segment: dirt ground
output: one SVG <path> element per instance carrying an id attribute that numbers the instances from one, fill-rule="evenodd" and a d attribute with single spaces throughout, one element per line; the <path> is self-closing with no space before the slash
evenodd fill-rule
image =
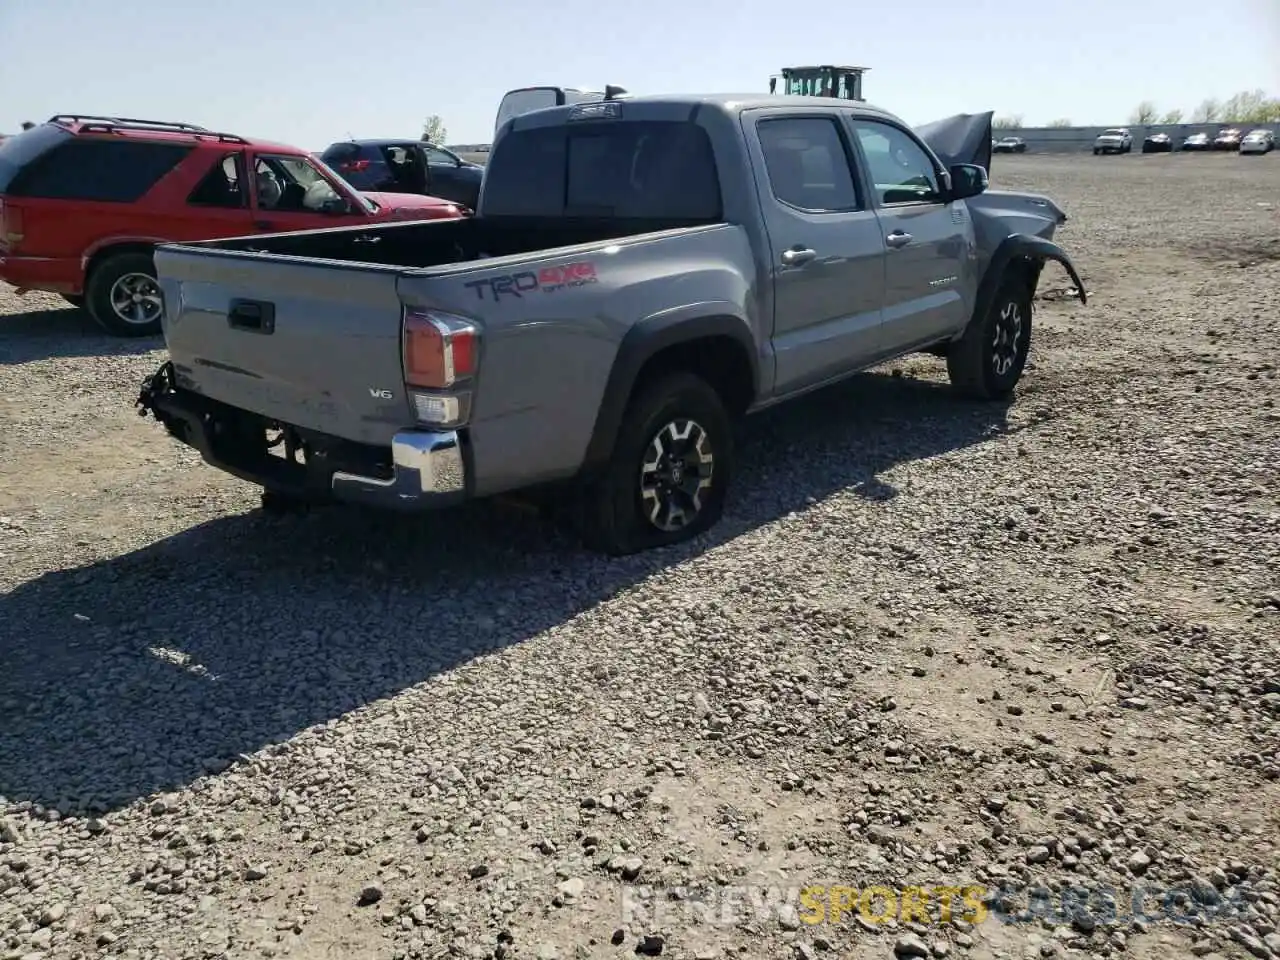
<path id="1" fill-rule="evenodd" d="M 132 409 L 140 381 L 164 359 L 162 344 L 113 341 L 55 297 L 0 292 L 0 960 L 53 957 L 676 957 L 1280 957 L 1280 156 L 996 157 L 992 185 L 1050 194 L 1072 217 L 1059 236 L 1086 279 L 1088 306 L 1064 298 L 1065 274 L 1046 270 L 1028 372 L 1013 404 L 993 408 L 952 399 L 941 360 L 915 356 L 747 423 L 738 484 L 722 526 L 696 546 L 609 562 L 519 511 L 488 504 L 414 521 L 336 510 L 301 518 L 263 518 L 254 488 L 211 470 Z M 909 886 L 928 888 L 924 913 L 901 910 Z M 941 887 L 977 888 L 945 916 Z M 873 885 L 892 895 L 857 901 Z"/>

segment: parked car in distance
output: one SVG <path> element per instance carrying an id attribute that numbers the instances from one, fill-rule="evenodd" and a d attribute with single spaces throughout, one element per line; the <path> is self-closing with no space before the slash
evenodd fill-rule
<path id="1" fill-rule="evenodd" d="M 485 167 L 464 160 L 448 149 L 423 141 L 408 139 L 366 139 L 335 142 L 322 153 L 322 159 L 358 190 L 388 190 L 436 196 L 475 210 Z"/>
<path id="2" fill-rule="evenodd" d="M 1025 153 L 1027 150 L 1027 142 L 1022 138 L 1014 136 L 1006 136 L 996 141 L 992 148 L 992 153 Z"/>
<path id="3" fill-rule="evenodd" d="M 1241 131 L 1236 128 L 1223 128 L 1212 141 L 1212 149 L 1219 151 L 1238 151 L 1240 147 L 1242 136 Z"/>
<path id="4" fill-rule="evenodd" d="M 1212 149 L 1213 143 L 1212 139 L 1208 133 L 1196 133 L 1190 135 L 1184 139 L 1180 147 L 1181 151 L 1204 151 Z"/>
<path id="5" fill-rule="evenodd" d="M 829 106 L 812 97 L 691 94 L 565 105 L 506 123 L 495 140 L 477 215 L 463 220 L 166 245 L 156 253 L 161 282 L 176 307 L 164 317 L 169 361 L 144 384 L 137 403 L 211 465 L 262 486 L 264 510 L 291 509 L 317 500 L 362 503 L 387 510 L 426 511 L 473 498 L 558 486 L 586 544 L 614 555 L 685 541 L 710 528 L 720 516 L 733 474 L 733 421 L 901 355 L 922 351 L 944 357 L 955 392 L 981 401 L 1010 397 L 1028 361 L 1035 292 L 1046 260 L 1062 262 L 1083 302 L 1084 284 L 1052 236 L 1067 216 L 1048 196 L 987 189 L 991 112 L 950 118 L 914 131 L 889 112 L 845 100 Z"/>
<path id="6" fill-rule="evenodd" d="M 1275 133 L 1269 129 L 1262 128 L 1251 131 L 1241 140 L 1239 149 L 1241 154 L 1266 154 L 1275 148 Z"/>
<path id="7" fill-rule="evenodd" d="M 1123 154 L 1131 153 L 1132 145 L 1132 137 L 1130 131 L 1126 128 L 1109 128 L 1104 130 L 1095 140 L 1093 147 L 1093 155 L 1114 153 Z"/>
<path id="8" fill-rule="evenodd" d="M 457 204 L 431 197 L 386 193 L 358 193 L 304 149 L 209 130 L 192 124 L 105 117 L 59 115 L 0 144 L 0 278 L 24 292 L 38 290 L 58 293 L 74 305 L 86 307 L 93 318 L 110 332 L 124 337 L 159 334 L 163 304 L 151 252 L 157 243 L 394 221 L 461 217 L 467 214 Z"/>
<path id="9" fill-rule="evenodd" d="M 1157 133 L 1148 135 L 1144 138 L 1141 150 L 1142 153 L 1172 152 L 1173 148 L 1172 138 L 1167 133 L 1159 132 Z"/>

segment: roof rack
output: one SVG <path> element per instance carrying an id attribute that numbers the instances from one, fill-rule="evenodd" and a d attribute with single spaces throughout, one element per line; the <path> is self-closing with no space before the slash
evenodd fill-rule
<path id="1" fill-rule="evenodd" d="M 56 115 L 47 122 L 64 124 L 79 123 L 83 132 L 100 132 L 107 133 L 119 130 L 131 130 L 186 133 L 196 136 L 217 138 L 220 142 L 247 144 L 245 139 L 237 135 L 213 131 L 201 126 L 180 122 L 154 121 L 136 119 L 85 115 Z"/>
<path id="2" fill-rule="evenodd" d="M 164 129 L 183 132 L 200 133 L 210 132 L 207 128 L 183 122 L 155 121 L 131 118 L 91 115 L 67 114 L 69 115 L 56 115 L 47 122 L 56 123 L 84 123 L 96 126 L 108 126 L 147 129 Z"/>

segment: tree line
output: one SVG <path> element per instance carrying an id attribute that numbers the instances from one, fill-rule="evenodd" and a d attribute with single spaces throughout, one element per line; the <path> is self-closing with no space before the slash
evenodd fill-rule
<path id="1" fill-rule="evenodd" d="M 1280 98 L 1270 97 L 1262 88 L 1249 91 L 1242 91 L 1224 100 L 1210 98 L 1203 101 L 1188 116 L 1179 108 L 1162 111 L 1154 101 L 1145 100 L 1136 106 L 1130 115 L 1129 122 L 1134 126 L 1215 123 L 1262 124 L 1280 122 Z M 1024 127 L 1024 117 L 1020 113 L 994 117 L 993 126 L 998 129 L 1011 129 Z M 1075 126 L 1069 118 L 1058 118 L 1045 125 L 1051 128 L 1063 128 Z"/>

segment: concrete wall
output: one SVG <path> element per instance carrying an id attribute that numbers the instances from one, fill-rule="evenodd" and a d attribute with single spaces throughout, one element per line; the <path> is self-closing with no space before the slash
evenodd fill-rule
<path id="1" fill-rule="evenodd" d="M 1107 127 L 1091 127 L 1047 128 L 1038 127 L 1028 128 L 998 129 L 993 132 L 996 139 L 1006 136 L 1018 136 L 1027 141 L 1028 152 L 1053 153 L 1091 152 L 1095 138 Z M 1151 133 L 1162 132 L 1169 134 L 1176 149 L 1187 136 L 1202 132 L 1214 137 L 1223 127 L 1235 127 L 1245 133 L 1257 127 L 1270 129 L 1280 138 L 1280 123 L 1256 124 L 1211 123 L 1206 124 L 1148 125 L 1127 125 L 1133 139 L 1134 152 L 1140 151 L 1143 139 Z"/>
<path id="2" fill-rule="evenodd" d="M 1053 128 L 1037 127 L 994 130 L 996 139 L 1009 135 L 1022 137 L 1028 144 L 1028 152 L 1043 153 L 1091 153 L 1094 141 L 1107 126 Z M 1162 132 L 1170 134 L 1176 149 L 1188 135 L 1203 132 L 1215 137 L 1221 128 L 1235 126 L 1244 133 L 1259 127 L 1270 129 L 1280 138 L 1280 123 L 1256 124 L 1211 123 L 1206 124 L 1150 125 L 1128 125 L 1136 152 L 1140 151 L 1142 141 L 1149 133 Z M 450 149 L 472 162 L 487 163 L 487 153 L 478 152 L 485 144 L 452 145 Z"/>

